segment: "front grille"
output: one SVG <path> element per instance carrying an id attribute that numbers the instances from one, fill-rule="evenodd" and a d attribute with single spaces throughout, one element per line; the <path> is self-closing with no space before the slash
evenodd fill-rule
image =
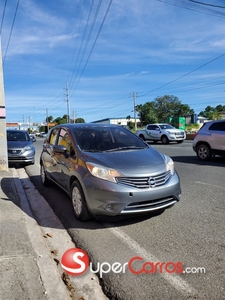
<path id="1" fill-rule="evenodd" d="M 171 206 L 177 202 L 179 200 L 172 196 L 168 197 L 154 200 L 151 200 L 143 202 L 137 202 L 131 203 L 125 207 L 121 213 L 125 214 L 128 213 L 132 213 L 145 212 L 152 211 L 160 209 L 164 209 Z"/>
<path id="2" fill-rule="evenodd" d="M 182 132 L 183 133 L 179 132 L 177 132 L 176 131 L 175 136 L 182 137 L 184 137 L 184 133 Z"/>
<path id="3" fill-rule="evenodd" d="M 130 186 L 141 189 L 151 188 L 161 186 L 165 184 L 169 179 L 171 177 L 171 173 L 172 172 L 168 171 L 158 175 L 145 177 L 118 177 L 116 178 L 117 182 L 118 183 Z"/>
<path id="4" fill-rule="evenodd" d="M 8 153 L 11 154 L 16 154 L 14 155 L 19 154 L 20 154 L 21 150 L 8 150 Z"/>

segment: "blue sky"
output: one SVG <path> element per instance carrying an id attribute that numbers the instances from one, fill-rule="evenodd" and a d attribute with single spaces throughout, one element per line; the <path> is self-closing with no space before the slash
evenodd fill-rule
<path id="1" fill-rule="evenodd" d="M 221 0 L 201 0 L 205 5 L 188 0 L 85 0 L 21 0 L 15 16 L 18 0 L 8 0 L 4 9 L 5 1 L 1 1 L 0 10 L 1 22 L 4 14 L 1 33 L 6 112 L 6 121 L 11 122 L 22 122 L 29 118 L 33 122 L 43 122 L 47 113 L 55 118 L 67 114 L 66 83 L 68 87 L 70 109 L 70 117 L 75 116 L 89 122 L 105 118 L 112 118 L 132 116 L 134 103 L 132 93 L 136 92 L 136 104 L 143 104 L 159 96 L 168 95 L 176 95 L 183 104 L 188 104 L 197 114 L 209 105 L 214 107 L 220 104 L 225 105 L 225 2 Z"/>

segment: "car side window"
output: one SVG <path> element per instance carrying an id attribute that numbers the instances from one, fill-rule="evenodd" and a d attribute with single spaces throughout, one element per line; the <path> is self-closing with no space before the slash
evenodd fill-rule
<path id="1" fill-rule="evenodd" d="M 209 128 L 210 131 L 214 131 L 212 130 L 217 131 L 225 131 L 225 122 L 215 122 L 217 123 L 213 123 Z"/>
<path id="2" fill-rule="evenodd" d="M 56 129 L 53 129 L 50 135 L 49 139 L 50 143 L 54 145 L 56 143 L 56 139 L 58 134 L 59 128 L 54 128 Z"/>
<path id="3" fill-rule="evenodd" d="M 69 134 L 66 130 L 62 128 L 60 131 L 58 141 L 58 145 L 61 145 L 65 147 L 69 153 L 69 154 L 74 155 L 75 153 L 71 138 Z"/>

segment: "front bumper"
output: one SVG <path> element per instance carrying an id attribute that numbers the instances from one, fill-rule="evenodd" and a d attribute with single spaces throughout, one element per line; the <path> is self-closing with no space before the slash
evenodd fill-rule
<path id="1" fill-rule="evenodd" d="M 169 136 L 169 140 L 172 141 L 178 141 L 185 140 L 186 136 L 180 135 L 170 134 Z"/>
<path id="2" fill-rule="evenodd" d="M 35 159 L 35 151 L 27 151 L 22 154 L 9 154 L 8 152 L 8 163 L 15 164 L 15 163 L 20 164 L 25 164 L 34 163 Z"/>
<path id="3" fill-rule="evenodd" d="M 171 206 L 180 200 L 181 190 L 179 178 L 176 172 L 163 186 L 153 188 L 141 189 L 133 188 L 126 185 L 113 183 L 101 180 L 101 184 L 96 184 L 96 177 L 95 179 L 95 183 L 90 180 L 90 182 L 85 182 L 86 190 L 84 191 L 88 207 L 93 215 L 107 215 L 111 216 L 124 215 L 141 214 L 164 209 Z"/>

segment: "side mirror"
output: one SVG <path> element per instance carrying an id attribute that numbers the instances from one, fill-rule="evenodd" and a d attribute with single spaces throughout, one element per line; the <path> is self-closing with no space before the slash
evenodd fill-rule
<path id="1" fill-rule="evenodd" d="M 53 151 L 57 153 L 61 153 L 66 154 L 67 149 L 66 148 L 65 146 L 59 145 L 54 145 L 53 147 Z"/>

